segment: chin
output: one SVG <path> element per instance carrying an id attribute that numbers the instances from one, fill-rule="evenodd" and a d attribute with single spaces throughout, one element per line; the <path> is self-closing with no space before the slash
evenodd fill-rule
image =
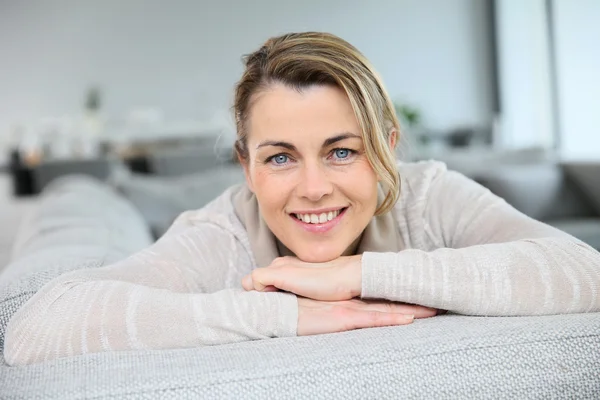
<path id="1" fill-rule="evenodd" d="M 321 263 L 331 261 L 339 257 L 343 254 L 343 250 L 332 249 L 330 248 L 324 249 L 320 249 L 316 251 L 314 249 L 306 248 L 294 253 L 298 259 L 305 262 L 312 263 Z"/>

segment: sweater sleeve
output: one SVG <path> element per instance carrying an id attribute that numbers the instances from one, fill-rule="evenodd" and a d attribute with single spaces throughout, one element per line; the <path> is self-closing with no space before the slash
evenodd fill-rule
<path id="1" fill-rule="evenodd" d="M 251 263 L 245 250 L 232 234 L 212 223 L 190 224 L 178 222 L 160 240 L 150 247 L 119 262 L 102 268 L 79 270 L 59 276 L 40 289 L 10 320 L 6 330 L 4 355 L 8 365 L 20 365 L 41 362 L 57 358 L 105 351 L 182 348 L 221 344 L 247 340 L 296 335 L 297 315 L 297 300 L 293 294 L 278 292 L 265 293 L 243 291 L 240 280 L 251 268 Z"/>
<path id="2" fill-rule="evenodd" d="M 430 251 L 412 249 L 394 253 L 364 253 L 362 263 L 362 297 L 385 299 L 423 305 L 470 315 L 505 316 L 575 313 L 600 311 L 600 253 L 589 246 L 561 231 L 526 216 L 475 182 L 455 172 L 444 171 L 433 179 L 424 199 L 420 213 L 411 217 L 419 219 L 424 233 L 437 249 Z"/>

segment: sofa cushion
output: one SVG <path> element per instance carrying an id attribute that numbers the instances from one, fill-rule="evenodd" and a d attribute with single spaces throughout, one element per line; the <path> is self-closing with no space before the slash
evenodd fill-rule
<path id="1" fill-rule="evenodd" d="M 436 399 L 481 398 L 511 399 L 530 398 L 564 398 L 595 399 L 600 387 L 600 351 L 600 314 L 577 314 L 560 316 L 493 318 L 447 315 L 416 321 L 408 326 L 359 330 L 335 334 L 264 340 L 184 350 L 101 353 L 69 358 L 23 367 L 0 367 L 5 398 L 34 398 L 57 399 L 86 398 L 143 399 L 229 399 L 300 398 L 314 399 L 351 398 L 427 398 Z"/>
<path id="2" fill-rule="evenodd" d="M 217 167 L 205 171 L 173 177 L 154 176 L 150 175 L 121 173 L 113 179 L 113 183 L 124 196 L 135 205 L 142 214 L 149 225 L 156 238 L 164 234 L 178 215 L 185 211 L 201 208 L 221 194 L 230 186 L 243 182 L 244 178 L 243 172 L 240 166 L 231 164 Z"/>
<path id="3" fill-rule="evenodd" d="M 151 244 L 152 240 L 148 227 L 139 213 L 128 201 L 117 194 L 111 187 L 91 177 L 69 176 L 55 180 L 45 188 L 38 203 L 19 228 L 12 252 L 12 260 L 0 274 L 0 349 L 3 349 L 4 333 L 8 321 L 17 310 L 24 303 L 47 282 L 65 272 L 77 269 L 98 267 L 121 259 Z"/>
<path id="4" fill-rule="evenodd" d="M 156 150 L 147 155 L 147 160 L 149 169 L 154 175 L 166 177 L 179 177 L 185 175 L 206 171 L 226 165 L 232 160 L 232 153 L 231 148 L 222 149 L 216 146 L 216 142 L 210 146 L 211 138 L 208 137 L 204 146 L 191 146 L 185 149 L 176 149 Z M 211 139 L 216 141 L 216 138 Z"/>
<path id="5" fill-rule="evenodd" d="M 589 161 L 587 162 L 582 161 L 578 162 L 564 162 L 564 168 L 569 176 L 578 183 L 582 190 L 590 199 L 595 209 L 596 214 L 600 216 L 600 161 Z"/>
<path id="6" fill-rule="evenodd" d="M 563 231 L 568 233 L 600 251 L 600 217 L 598 218 L 572 219 L 555 220 L 547 222 L 551 225 Z"/>
<path id="7" fill-rule="evenodd" d="M 513 165 L 499 165 L 492 168 L 486 168 L 478 172 L 472 172 L 472 178 L 477 181 L 497 195 L 503 198 L 516 209 L 533 218 L 543 220 L 593 216 L 594 212 L 589 202 L 579 189 L 564 172 L 559 164 L 548 162 L 548 163 Z"/>
<path id="8" fill-rule="evenodd" d="M 0 275 L 10 261 L 12 249 L 16 234 L 17 228 L 30 211 L 35 208 L 37 202 L 37 198 L 33 196 L 21 197 L 14 196 L 14 189 L 11 175 L 0 173 Z"/>

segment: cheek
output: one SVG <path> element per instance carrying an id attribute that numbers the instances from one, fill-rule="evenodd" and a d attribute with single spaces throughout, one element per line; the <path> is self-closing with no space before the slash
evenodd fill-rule
<path id="1" fill-rule="evenodd" d="M 261 208 L 264 214 L 269 214 L 280 209 L 285 206 L 289 190 L 285 185 L 289 185 L 289 180 L 283 179 L 281 175 L 264 168 L 259 167 L 254 170 L 252 174 L 253 185 L 255 194 L 261 205 Z"/>
<path id="2" fill-rule="evenodd" d="M 365 161 L 356 164 L 350 173 L 344 176 L 344 189 L 347 195 L 365 207 L 372 207 L 374 202 L 376 208 L 377 198 L 377 177 L 374 171 L 371 167 L 369 163 Z"/>

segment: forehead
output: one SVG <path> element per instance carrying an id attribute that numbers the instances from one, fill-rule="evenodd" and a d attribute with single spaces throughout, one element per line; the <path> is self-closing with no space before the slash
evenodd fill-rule
<path id="1" fill-rule="evenodd" d="M 344 132 L 360 134 L 359 126 L 348 98 L 342 89 L 332 86 L 311 86 L 300 91 L 281 84 L 275 84 L 261 92 L 253 99 L 248 126 L 249 141 L 269 139 L 270 140 L 283 140 L 320 139 Z"/>

